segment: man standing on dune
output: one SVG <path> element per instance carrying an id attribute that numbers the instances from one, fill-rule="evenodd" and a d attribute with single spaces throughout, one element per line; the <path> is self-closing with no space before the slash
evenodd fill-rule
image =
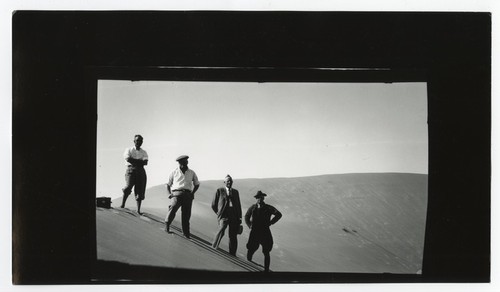
<path id="1" fill-rule="evenodd" d="M 229 235 L 229 253 L 234 256 L 236 256 L 237 246 L 237 239 L 238 231 L 242 222 L 242 215 L 240 199 L 238 190 L 232 188 L 233 182 L 231 175 L 227 175 L 224 180 L 225 187 L 222 187 L 217 190 L 213 198 L 211 206 L 213 210 L 217 215 L 219 228 L 212 245 L 212 246 L 217 249 L 224 235 L 226 229 L 229 225 L 228 237 Z"/>
<path id="2" fill-rule="evenodd" d="M 177 210 L 181 208 L 182 215 L 181 219 L 182 223 L 182 230 L 185 237 L 189 239 L 190 237 L 190 222 L 192 203 L 194 196 L 200 185 L 198 178 L 195 172 L 188 168 L 188 162 L 189 156 L 183 155 L 176 159 L 179 165 L 169 176 L 167 184 L 167 191 L 171 200 L 171 205 L 169 206 L 169 210 L 165 220 L 166 225 L 165 230 L 168 233 L 172 233 L 170 230 L 170 226 L 175 217 Z"/>
<path id="3" fill-rule="evenodd" d="M 124 208 L 126 201 L 132 190 L 134 188 L 135 197 L 137 205 L 137 213 L 141 215 L 141 204 L 145 197 L 145 193 L 147 178 L 144 166 L 148 164 L 148 153 L 143 149 L 141 147 L 143 143 L 143 137 L 140 135 L 135 135 L 134 140 L 134 147 L 125 149 L 124 156 L 127 168 L 125 175 L 126 186 L 122 189 L 123 193 L 121 208 Z"/>
<path id="4" fill-rule="evenodd" d="M 251 230 L 247 245 L 248 252 L 247 253 L 247 259 L 251 262 L 254 253 L 259 247 L 259 245 L 262 245 L 262 249 L 265 259 L 264 267 L 266 272 L 269 272 L 270 262 L 270 252 L 273 246 L 273 238 L 269 227 L 281 219 L 282 215 L 275 207 L 264 203 L 264 198 L 266 194 L 259 191 L 254 197 L 258 201 L 247 210 L 245 217 L 245 223 Z"/>

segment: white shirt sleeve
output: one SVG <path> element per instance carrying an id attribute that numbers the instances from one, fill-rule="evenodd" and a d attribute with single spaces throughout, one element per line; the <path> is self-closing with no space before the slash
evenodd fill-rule
<path id="1" fill-rule="evenodd" d="M 168 178 L 167 186 L 168 184 L 171 188 L 173 184 L 173 180 L 174 172 L 171 172 Z"/>
<path id="2" fill-rule="evenodd" d="M 124 159 L 127 160 L 129 157 L 130 159 L 130 149 L 129 148 L 125 149 L 125 150 L 123 154 Z"/>
<path id="3" fill-rule="evenodd" d="M 198 178 L 195 172 L 193 172 L 193 184 L 196 186 L 200 184 L 198 180 Z"/>

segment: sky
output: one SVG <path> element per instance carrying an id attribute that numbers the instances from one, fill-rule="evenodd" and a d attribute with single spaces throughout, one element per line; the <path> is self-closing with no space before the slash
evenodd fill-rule
<path id="1" fill-rule="evenodd" d="M 389 172 L 428 173 L 427 91 L 426 83 L 277 83 L 229 82 L 146 81 L 100 80 L 98 84 L 97 158 L 97 196 L 119 197 L 124 183 L 125 162 L 122 155 L 126 147 L 132 147 L 135 133 L 144 136 L 143 148 L 148 152 L 149 163 L 146 167 L 148 178 L 148 187 L 166 183 L 169 173 L 178 166 L 175 158 L 181 155 L 190 155 L 189 165 L 197 174 L 201 181 L 223 179 L 226 174 L 231 174 L 234 179 L 251 178 L 294 177 L 344 173 Z"/>

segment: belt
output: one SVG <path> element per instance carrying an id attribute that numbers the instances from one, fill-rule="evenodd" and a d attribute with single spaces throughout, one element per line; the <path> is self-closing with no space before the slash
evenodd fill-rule
<path id="1" fill-rule="evenodd" d="M 175 189 L 177 190 L 172 190 L 172 192 L 191 192 L 191 190 L 185 189 Z"/>

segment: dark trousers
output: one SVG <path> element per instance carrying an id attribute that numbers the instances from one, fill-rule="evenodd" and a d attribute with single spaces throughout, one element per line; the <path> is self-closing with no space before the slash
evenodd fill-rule
<path id="1" fill-rule="evenodd" d="M 261 245 L 262 247 L 262 251 L 264 255 L 264 263 L 265 271 L 268 272 L 270 265 L 270 252 L 273 246 L 273 238 L 269 227 L 265 228 L 261 228 L 253 227 L 250 233 L 249 239 L 247 245 L 247 258 L 250 262 L 254 254 Z"/>
<path id="2" fill-rule="evenodd" d="M 182 230 L 184 235 L 190 237 L 190 223 L 191 211 L 193 199 L 193 195 L 190 193 L 183 193 L 177 196 L 174 191 L 174 197 L 172 197 L 171 205 L 169 206 L 169 210 L 167 216 L 165 220 L 167 225 L 170 225 L 174 219 L 179 208 L 181 208 L 182 215 L 181 219 L 182 225 Z"/>
<path id="3" fill-rule="evenodd" d="M 270 268 L 270 253 L 268 250 L 267 252 L 263 251 L 264 257 L 264 270 L 265 272 L 269 272 Z M 253 261 L 252 260 L 253 255 L 257 249 L 252 249 L 254 250 L 248 249 L 247 254 L 247 258 L 249 261 Z"/>
<path id="4" fill-rule="evenodd" d="M 239 225 L 239 220 L 236 216 L 232 210 L 228 210 L 228 214 L 227 217 L 219 219 L 218 223 L 219 225 L 219 229 L 217 232 L 212 245 L 215 249 L 219 246 L 222 239 L 228 226 L 229 226 L 228 237 L 229 235 L 229 253 L 232 255 L 236 255 L 237 248 L 238 244 L 237 240 L 237 236 Z"/>

